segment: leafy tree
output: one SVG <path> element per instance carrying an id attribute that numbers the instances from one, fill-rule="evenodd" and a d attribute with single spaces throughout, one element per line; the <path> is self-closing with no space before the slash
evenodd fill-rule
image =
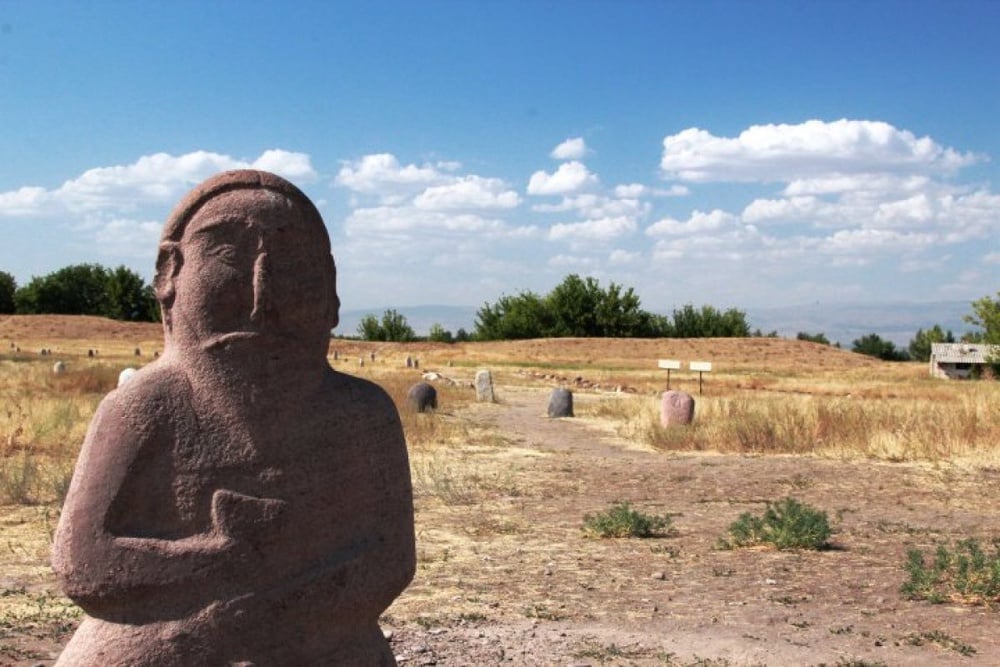
<path id="1" fill-rule="evenodd" d="M 33 277 L 28 284 L 18 289 L 15 295 L 16 309 L 18 313 L 31 314 L 57 314 L 106 316 L 109 310 L 109 300 L 107 292 L 108 272 L 104 267 L 96 264 L 80 264 L 65 267 L 42 277 Z"/>
<path id="2" fill-rule="evenodd" d="M 529 290 L 515 297 L 504 295 L 494 304 L 487 303 L 477 312 L 475 326 L 475 339 L 480 340 L 504 340 L 538 338 L 551 335 L 553 318 L 542 298 Z"/>
<path id="3" fill-rule="evenodd" d="M 604 295 L 595 278 L 581 279 L 576 273 L 567 277 L 549 293 L 545 300 L 545 305 L 554 320 L 549 331 L 545 335 L 556 337 L 588 337 L 599 336 L 597 321 L 597 311 Z"/>
<path id="4" fill-rule="evenodd" d="M 471 335 L 463 328 L 459 328 L 455 335 L 455 342 L 467 342 L 472 339 Z"/>
<path id="5" fill-rule="evenodd" d="M 366 314 L 360 321 L 357 330 L 359 335 L 363 340 L 370 341 L 375 341 L 382 340 L 381 326 L 378 317 L 372 314 Z"/>
<path id="6" fill-rule="evenodd" d="M 974 342 L 995 345 L 1000 345 L 1000 291 L 997 291 L 997 300 L 987 296 L 972 302 L 973 314 L 964 317 L 965 321 L 981 329 L 981 331 L 974 332 L 969 342 Z M 995 351 L 987 360 L 994 377 L 1000 377 L 1000 351 Z M 963 335 L 963 340 L 967 339 Z"/>
<path id="7" fill-rule="evenodd" d="M 805 332 L 798 332 L 796 338 L 799 340 L 817 343 L 826 345 L 830 345 L 830 342 L 823 333 L 812 334 Z"/>
<path id="8" fill-rule="evenodd" d="M 748 337 L 750 333 L 750 328 L 744 312 L 733 308 L 722 312 L 707 304 L 698 309 L 691 304 L 687 304 L 680 309 L 673 310 L 673 323 L 671 335 L 678 338 L 733 337 Z"/>
<path id="9" fill-rule="evenodd" d="M 9 273 L 0 270 L 0 314 L 11 314 L 15 312 L 15 303 L 14 298 L 17 288 L 16 279 Z"/>
<path id="10" fill-rule="evenodd" d="M 152 287 L 145 284 L 141 277 L 124 266 L 109 270 L 98 264 L 81 264 L 64 267 L 42 277 L 33 277 L 29 283 L 16 290 L 14 300 L 16 312 L 26 314 L 50 314 L 93 315 L 132 321 L 155 321 L 159 319 L 159 308 Z"/>
<path id="11" fill-rule="evenodd" d="M 358 324 L 358 332 L 362 339 L 368 341 L 408 342 L 416 338 L 415 333 L 407 322 L 405 316 L 392 309 L 384 311 L 381 320 L 372 314 L 365 315 Z"/>
<path id="12" fill-rule="evenodd" d="M 852 352 L 874 357 L 887 361 L 904 361 L 908 359 L 908 355 L 905 351 L 897 349 L 894 343 L 883 339 L 875 333 L 871 333 L 853 341 L 852 346 Z"/>
<path id="13" fill-rule="evenodd" d="M 965 321 L 981 329 L 979 333 L 979 342 L 990 344 L 1000 344 L 1000 291 L 998 291 L 996 300 L 987 296 L 972 302 L 973 314 L 964 316 Z"/>
<path id="14" fill-rule="evenodd" d="M 450 343 L 454 342 L 454 338 L 451 332 L 443 328 L 443 326 L 438 323 L 433 323 L 430 328 L 428 338 L 432 342 L 439 342 Z"/>
<path id="15" fill-rule="evenodd" d="M 641 310 L 639 298 L 632 289 L 611 283 L 606 290 L 601 288 L 597 280 L 571 274 L 544 297 L 528 290 L 515 296 L 504 295 L 494 303 L 487 302 L 477 313 L 474 338 L 481 340 L 514 339 L 553 337 L 653 337 L 666 335 L 670 325 L 665 318 Z"/>
<path id="16" fill-rule="evenodd" d="M 414 340 L 416 337 L 414 330 L 407 322 L 406 317 L 391 308 L 383 313 L 381 325 L 385 336 L 383 340 L 395 342 L 406 342 Z"/>
<path id="17" fill-rule="evenodd" d="M 113 319 L 132 321 L 155 321 L 159 319 L 159 306 L 152 287 L 145 284 L 140 276 L 122 265 L 107 273 L 107 288 L 108 308 L 105 315 Z"/>
<path id="18" fill-rule="evenodd" d="M 930 360 L 932 344 L 937 343 L 951 343 L 955 342 L 955 338 L 953 334 L 950 330 L 946 332 L 938 325 L 936 324 L 928 330 L 918 329 L 913 339 L 909 342 L 908 349 L 909 355 L 912 359 L 925 362 Z"/>

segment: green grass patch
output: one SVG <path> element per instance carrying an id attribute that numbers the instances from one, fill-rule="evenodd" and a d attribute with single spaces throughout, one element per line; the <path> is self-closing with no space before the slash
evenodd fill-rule
<path id="1" fill-rule="evenodd" d="M 729 539 L 720 539 L 720 547 L 726 549 L 769 545 L 781 550 L 805 549 L 816 550 L 828 547 L 829 539 L 832 533 L 826 512 L 817 510 L 790 497 L 769 504 L 761 517 L 748 512 L 741 515 L 729 528 Z"/>
<path id="2" fill-rule="evenodd" d="M 584 533 L 590 536 L 606 538 L 638 537 L 643 538 L 669 535 L 671 528 L 671 518 L 666 515 L 650 515 L 633 509 L 628 502 L 616 502 L 607 511 L 584 515 Z"/>
<path id="3" fill-rule="evenodd" d="M 957 542 L 951 549 L 943 545 L 938 546 L 933 558 L 928 560 L 921 549 L 909 549 L 905 568 L 910 578 L 903 584 L 901 591 L 907 598 L 938 603 L 949 601 L 970 604 L 992 604 L 1000 600 L 1000 548 L 995 541 L 989 550 L 985 550 L 976 538 L 968 538 Z"/>

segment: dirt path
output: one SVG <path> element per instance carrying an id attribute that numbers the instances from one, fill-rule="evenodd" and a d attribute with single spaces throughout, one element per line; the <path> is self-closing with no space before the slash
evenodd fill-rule
<path id="1" fill-rule="evenodd" d="M 963 472 L 910 465 L 836 461 L 798 457 L 753 458 L 712 455 L 675 455 L 640 450 L 580 420 L 547 420 L 544 394 L 537 391 L 504 392 L 502 404 L 477 411 L 477 420 L 495 425 L 512 443 L 526 482 L 521 496 L 492 510 L 505 512 L 520 528 L 515 535 L 474 535 L 470 545 L 455 544 L 447 562 L 423 568 L 398 606 L 412 612 L 407 595 L 418 599 L 430 590 L 447 591 L 450 598 L 427 609 L 420 625 L 402 624 L 394 629 L 394 645 L 402 664 L 439 665 L 499 664 L 526 665 L 672 664 L 677 665 L 1000 665 L 1000 612 L 985 608 L 909 601 L 900 596 L 906 549 L 973 536 L 988 541 L 998 523 L 998 473 L 989 471 Z M 835 528 L 834 549 L 822 552 L 728 551 L 715 548 L 730 523 L 744 511 L 761 512 L 766 502 L 790 496 L 827 511 Z M 581 537 L 582 515 L 623 499 L 646 512 L 672 514 L 676 535 L 658 540 L 600 540 Z M 432 524 L 447 519 L 441 514 L 424 516 L 428 550 L 440 539 Z M 490 512 L 485 503 L 475 511 Z"/>
<path id="2" fill-rule="evenodd" d="M 619 439 L 590 419 L 546 419 L 544 391 L 504 390 L 500 405 L 473 405 L 455 418 L 469 419 L 482 430 L 461 451 L 440 453 L 419 473 L 439 486 L 417 496 L 419 567 L 415 581 L 382 619 L 401 665 L 697 665 L 714 667 L 752 665 L 1000 665 L 1000 612 L 988 608 L 909 601 L 900 596 L 906 550 L 914 546 L 928 550 L 964 537 L 993 538 L 1000 523 L 1000 471 L 967 471 L 902 464 L 838 461 L 800 457 L 749 457 L 651 452 Z M 744 511 L 760 512 L 768 501 L 790 496 L 828 512 L 835 529 L 834 549 L 822 552 L 728 551 L 715 548 L 730 523 Z M 581 530 L 583 514 L 603 510 L 619 499 L 645 512 L 672 515 L 675 533 L 667 538 L 606 540 L 585 538 Z M 35 628 L 0 628 L 0 666 L 50 665 L 70 631 Z"/>

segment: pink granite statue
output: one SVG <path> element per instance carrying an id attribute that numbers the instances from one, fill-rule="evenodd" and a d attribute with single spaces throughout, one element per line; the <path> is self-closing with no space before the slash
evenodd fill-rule
<path id="1" fill-rule="evenodd" d="M 219 174 L 194 189 L 170 215 L 161 240 L 154 285 L 165 325 L 165 353 L 104 399 L 89 427 L 55 537 L 53 564 L 67 594 L 88 613 L 56 664 L 73 666 L 312 665 L 392 665 L 396 663 L 377 622 L 381 613 L 408 584 L 415 570 L 412 494 L 406 449 L 398 415 L 388 396 L 375 384 L 331 370 L 326 360 L 330 330 L 337 324 L 339 304 L 328 235 L 318 212 L 301 190 L 277 176 L 253 170 Z"/>

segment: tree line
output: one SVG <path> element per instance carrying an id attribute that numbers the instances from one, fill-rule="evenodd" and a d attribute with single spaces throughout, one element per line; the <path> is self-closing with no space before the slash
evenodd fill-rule
<path id="1" fill-rule="evenodd" d="M 113 268 L 107 268 L 99 264 L 86 263 L 64 267 L 46 275 L 32 278 L 27 284 L 19 287 L 11 274 L 0 270 L 0 314 L 47 314 L 92 315 L 127 321 L 160 321 L 160 311 L 152 286 L 146 284 L 140 276 L 123 265 Z"/>
<path id="2" fill-rule="evenodd" d="M 546 296 L 525 290 L 515 295 L 502 295 L 496 302 L 486 302 L 477 312 L 472 333 L 460 328 L 455 335 L 438 324 L 432 325 L 428 340 L 440 342 L 482 341 L 566 337 L 685 338 L 708 337 L 744 337 L 764 334 L 751 332 L 745 313 L 737 309 L 722 311 L 708 305 L 699 307 L 689 304 L 674 310 L 671 317 L 649 312 L 641 308 L 640 299 L 632 287 L 626 288 L 613 282 L 603 289 L 595 278 L 570 274 Z M 416 336 L 403 315 L 394 310 L 388 310 L 379 318 L 373 314 L 365 315 L 358 327 L 358 334 L 363 340 L 402 341 L 416 340 Z"/>
<path id="3" fill-rule="evenodd" d="M 502 295 L 496 302 L 486 302 L 477 312 L 473 331 L 469 333 L 460 328 L 454 335 L 439 324 L 432 325 L 427 340 L 438 342 L 505 340 L 558 337 L 605 337 L 676 338 L 778 336 L 776 332 L 765 334 L 758 329 L 752 331 L 744 311 L 733 308 L 721 311 L 709 305 L 698 307 L 688 303 L 667 316 L 644 311 L 634 289 L 612 283 L 604 290 L 595 278 L 571 274 L 545 296 L 525 290 L 516 295 Z M 873 332 L 852 341 L 851 351 L 889 361 L 929 361 L 932 344 L 956 342 L 955 334 L 937 324 L 927 329 L 919 329 L 906 347 L 902 348 Z M 960 341 L 1000 345 L 1000 291 L 995 299 L 987 296 L 972 302 L 972 314 L 965 316 L 965 321 L 979 329 L 961 336 Z M 381 317 L 366 314 L 358 328 L 358 336 L 365 340 L 406 342 L 419 339 L 403 315 L 394 310 L 388 310 Z M 797 339 L 827 345 L 832 344 L 823 333 L 798 332 Z"/>
<path id="4" fill-rule="evenodd" d="M 595 278 L 571 274 L 546 295 L 525 291 L 486 303 L 477 311 L 472 333 L 460 328 L 455 334 L 434 323 L 426 339 L 435 342 L 454 342 L 563 337 L 679 338 L 777 336 L 776 331 L 764 335 L 759 329 L 752 331 L 744 311 L 733 308 L 723 311 L 709 305 L 697 307 L 690 303 L 673 310 L 670 316 L 645 311 L 635 290 L 612 282 L 604 289 Z M 18 286 L 12 275 L 0 270 L 0 314 L 50 314 L 93 315 L 128 321 L 159 321 L 160 311 L 152 286 L 124 265 L 113 268 L 87 263 L 67 266 Z M 873 332 L 853 341 L 851 351 L 889 361 L 929 361 L 932 344 L 957 342 L 954 333 L 936 324 L 928 329 L 919 329 L 907 347 L 901 348 Z M 961 342 L 1000 345 L 1000 290 L 996 299 L 986 296 L 971 303 L 972 313 L 963 319 L 977 329 L 961 335 Z M 396 310 L 387 310 L 381 317 L 366 315 L 359 324 L 357 334 L 364 340 L 405 342 L 419 339 L 405 317 Z M 798 332 L 797 339 L 824 344 L 831 344 L 823 333 Z M 992 362 L 1000 371 L 1000 358 Z"/>

